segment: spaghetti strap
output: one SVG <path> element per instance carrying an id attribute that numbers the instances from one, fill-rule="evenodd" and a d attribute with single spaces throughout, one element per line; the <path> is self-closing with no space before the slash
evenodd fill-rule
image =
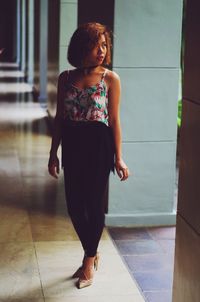
<path id="1" fill-rule="evenodd" d="M 69 77 L 69 72 L 70 74 L 69 70 L 67 70 L 65 71 L 66 77 L 66 81 L 68 81 Z"/>
<path id="2" fill-rule="evenodd" d="M 103 74 L 102 73 L 102 77 L 101 81 L 104 81 L 107 71 L 107 70 L 106 68 Z"/>

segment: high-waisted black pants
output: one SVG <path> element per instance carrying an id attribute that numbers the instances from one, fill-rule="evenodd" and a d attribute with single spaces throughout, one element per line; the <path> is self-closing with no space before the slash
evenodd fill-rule
<path id="1" fill-rule="evenodd" d="M 63 136 L 67 139 L 63 139 L 62 145 L 63 145 L 62 153 L 64 173 L 66 197 L 68 212 L 74 227 L 77 233 L 87 256 L 92 257 L 96 255 L 97 250 L 104 226 L 105 218 L 105 191 L 107 187 L 110 171 L 112 169 L 113 161 L 112 137 L 110 134 L 108 127 L 100 122 L 91 122 L 86 124 L 85 122 L 76 122 L 64 127 L 65 130 Z"/>

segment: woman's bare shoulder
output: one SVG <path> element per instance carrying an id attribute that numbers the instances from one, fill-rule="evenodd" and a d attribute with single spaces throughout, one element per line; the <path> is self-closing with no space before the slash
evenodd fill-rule
<path id="1" fill-rule="evenodd" d="M 106 80 L 110 88 L 113 84 L 115 84 L 120 83 L 120 79 L 119 75 L 114 71 L 112 71 L 108 69 L 106 71 Z"/>

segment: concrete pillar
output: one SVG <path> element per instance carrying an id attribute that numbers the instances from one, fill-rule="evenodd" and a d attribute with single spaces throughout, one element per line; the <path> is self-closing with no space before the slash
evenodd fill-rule
<path id="1" fill-rule="evenodd" d="M 196 302 L 200 301 L 200 263 L 199 259 L 200 251 L 200 187 L 199 183 L 200 177 L 200 141 L 199 137 L 200 131 L 200 92 L 199 88 L 200 68 L 200 18 L 199 20 L 200 2 L 197 0 L 186 1 L 186 16 L 184 30 L 185 51 L 184 58 L 183 98 L 182 124 L 180 131 L 180 165 L 179 180 L 178 203 L 176 237 L 175 258 L 174 283 L 173 292 L 173 302 Z"/>
<path id="2" fill-rule="evenodd" d="M 44 107 L 46 106 L 47 92 L 47 72 L 48 52 L 48 0 L 44 0 L 40 1 L 40 46 L 39 51 L 40 55 L 39 62 L 39 66 L 40 90 L 39 99 L 41 103 Z"/>
<path id="3" fill-rule="evenodd" d="M 176 212 L 174 208 L 175 169 L 176 155 L 177 121 L 177 111 L 181 38 L 182 14 L 182 0 L 128 0 L 124 1 L 115 0 L 114 25 L 114 39 L 113 70 L 120 74 L 122 85 L 121 112 L 121 118 L 123 138 L 123 154 L 132 174 L 127 182 L 121 183 L 116 176 L 111 176 L 109 195 L 109 212 L 106 219 L 107 225 L 130 225 L 135 226 L 158 225 L 169 225 L 175 223 Z"/>
<path id="4" fill-rule="evenodd" d="M 22 13 L 21 22 L 21 63 L 21 69 L 24 73 L 25 72 L 26 62 L 26 0 L 22 0 L 22 6 L 21 15 Z"/>
<path id="5" fill-rule="evenodd" d="M 67 58 L 67 49 L 71 36 L 76 28 L 77 28 L 77 18 L 78 20 L 77 12 L 78 10 L 77 5 L 77 0 L 60 0 L 60 37 L 59 64 L 59 70 L 60 72 L 67 69 L 72 68 L 72 66 L 68 63 Z"/>
<path id="6" fill-rule="evenodd" d="M 17 0 L 16 18 L 16 30 L 17 36 L 16 43 L 17 41 L 16 54 L 17 54 L 16 58 L 16 62 L 19 66 L 20 64 L 20 56 L 21 40 L 21 26 L 20 28 L 21 21 L 21 17 L 20 19 L 21 13 L 20 15 L 21 7 L 21 1 L 19 0 Z"/>
<path id="7" fill-rule="evenodd" d="M 34 0 L 29 0 L 28 5 L 28 68 L 27 72 L 28 74 L 28 83 L 32 85 L 33 87 L 34 75 Z"/>

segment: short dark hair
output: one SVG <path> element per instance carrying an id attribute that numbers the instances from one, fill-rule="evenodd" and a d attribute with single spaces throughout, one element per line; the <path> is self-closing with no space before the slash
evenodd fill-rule
<path id="1" fill-rule="evenodd" d="M 87 56 L 90 51 L 95 47 L 98 42 L 101 35 L 105 35 L 106 42 L 107 46 L 107 52 L 105 58 L 103 62 L 103 65 L 109 65 L 111 62 L 111 32 L 106 26 L 99 23 L 94 22 L 90 22 L 79 26 L 73 34 L 69 43 L 67 57 L 70 64 L 75 67 L 81 67 L 84 60 Z"/>

